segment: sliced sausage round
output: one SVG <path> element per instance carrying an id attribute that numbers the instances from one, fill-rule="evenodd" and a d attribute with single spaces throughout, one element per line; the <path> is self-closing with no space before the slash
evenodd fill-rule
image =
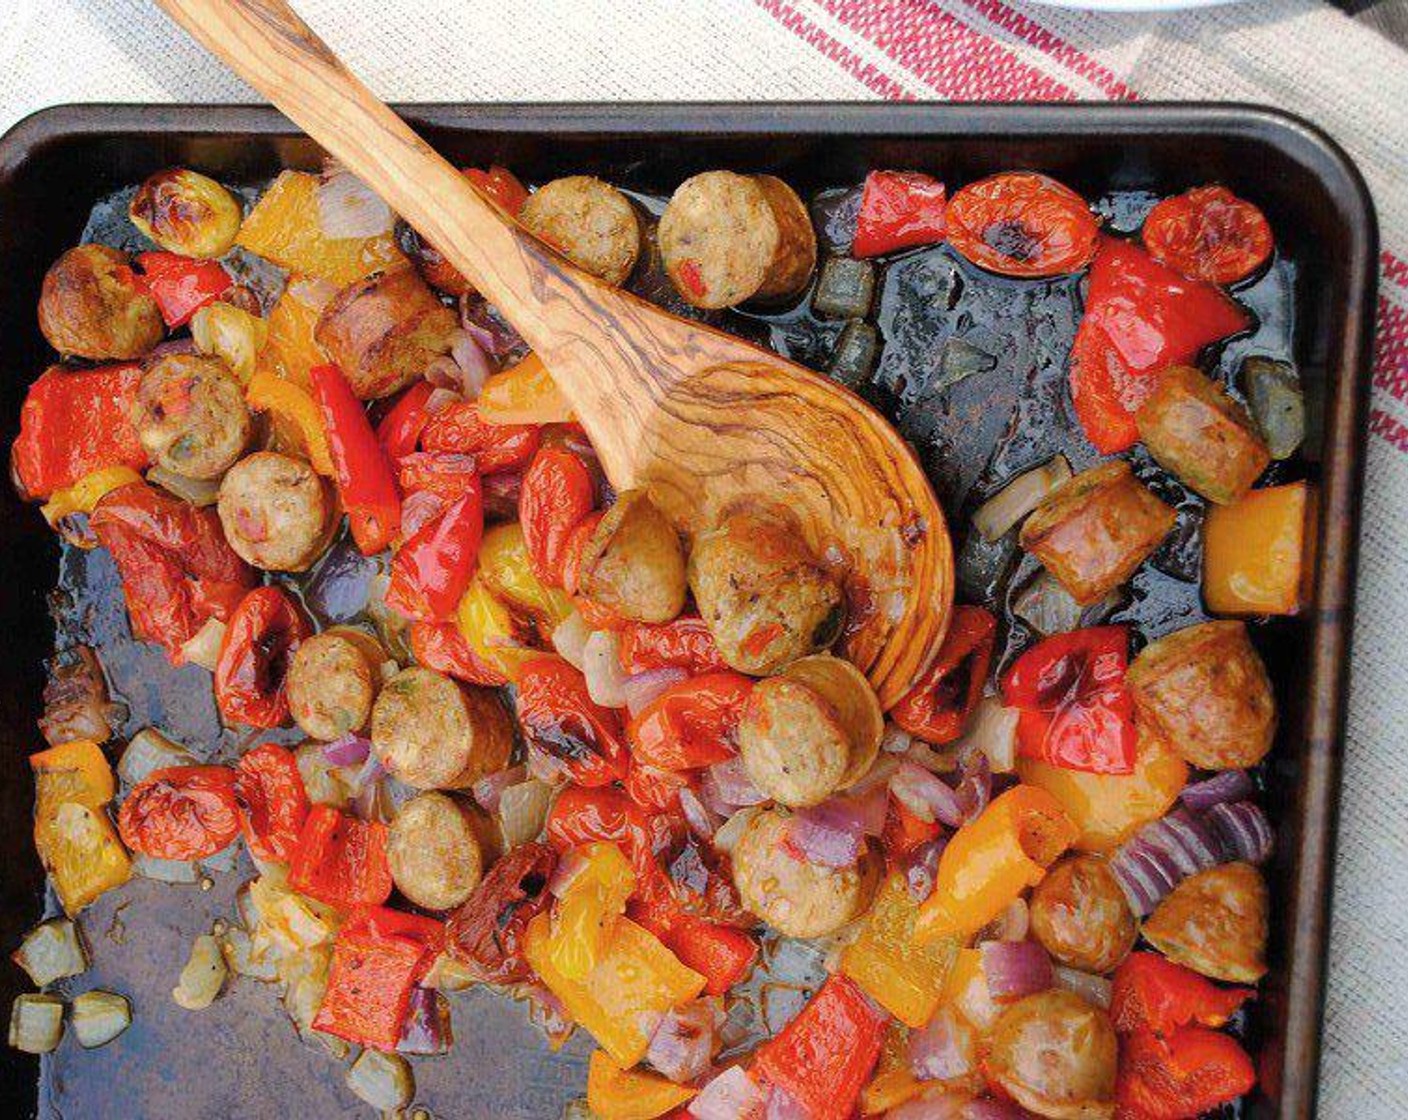
<path id="1" fill-rule="evenodd" d="M 369 635 L 350 628 L 338 627 L 311 637 L 300 644 L 291 661 L 286 686 L 291 713 L 298 726 L 312 738 L 330 742 L 347 733 L 359 731 L 367 725 L 380 683 L 380 666 L 386 658 L 377 641 Z"/>
<path id="2" fill-rule="evenodd" d="M 481 881 L 484 860 L 473 818 L 473 809 L 442 793 L 427 791 L 406 802 L 390 825 L 387 854 L 393 880 L 397 889 L 412 903 L 430 910 L 443 911 L 460 905 L 470 896 Z"/>
<path id="3" fill-rule="evenodd" d="M 623 618 L 646 623 L 665 623 L 675 618 L 683 608 L 686 594 L 685 559 L 678 533 L 644 490 L 629 490 L 621 492 L 594 529 L 583 551 L 579 577 L 581 591 L 587 598 Z"/>
<path id="4" fill-rule="evenodd" d="M 639 255 L 641 242 L 640 224 L 634 207 L 621 191 L 596 177 L 575 175 L 550 181 L 529 196 L 519 215 L 519 222 L 533 234 L 559 250 L 576 265 L 613 285 L 619 285 L 631 274 Z"/>
<path id="5" fill-rule="evenodd" d="M 249 442 L 253 425 L 240 385 L 223 361 L 216 357 L 175 353 L 155 361 L 144 370 L 131 409 L 132 420 L 144 447 L 155 462 L 173 473 L 195 479 L 215 479 L 234 465 Z"/>
<path id="6" fill-rule="evenodd" d="M 162 340 L 166 329 L 155 299 L 135 286 L 127 255 L 101 244 L 83 244 L 64 252 L 44 276 L 38 310 L 39 327 L 47 340 L 59 353 L 94 359 L 130 359 L 143 356 Z"/>
<path id="7" fill-rule="evenodd" d="M 461 685 L 449 677 L 425 668 L 413 667 L 401 671 L 383 686 L 371 713 L 371 738 L 373 749 L 381 764 L 396 778 L 420 789 L 466 789 L 481 777 L 500 770 L 507 764 L 513 743 L 512 721 L 493 691 Z"/>
<path id="8" fill-rule="evenodd" d="M 275 452 L 257 452 L 234 464 L 221 481 L 217 508 L 227 540 L 236 553 L 255 567 L 275 571 L 303 571 L 326 549 L 338 513 L 331 489 L 306 461 Z"/>

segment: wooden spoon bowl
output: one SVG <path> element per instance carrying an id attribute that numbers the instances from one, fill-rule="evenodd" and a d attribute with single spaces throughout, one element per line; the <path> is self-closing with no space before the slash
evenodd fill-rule
<path id="1" fill-rule="evenodd" d="M 575 268 L 500 211 L 359 82 L 283 0 L 158 0 L 170 15 L 378 194 L 450 261 L 511 322 L 542 360 L 575 411 L 616 488 L 645 487 L 688 537 L 713 526 L 722 512 L 743 503 L 772 506 L 789 514 L 814 550 L 845 565 L 850 610 L 843 653 L 868 675 L 885 708 L 896 703 L 936 656 L 948 623 L 953 591 L 953 558 L 942 510 L 912 451 L 885 420 L 857 397 L 818 374 L 735 337 L 671 314 Z"/>

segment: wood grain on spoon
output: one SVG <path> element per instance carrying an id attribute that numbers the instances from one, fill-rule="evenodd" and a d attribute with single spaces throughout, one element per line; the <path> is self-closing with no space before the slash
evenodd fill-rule
<path id="1" fill-rule="evenodd" d="M 784 508 L 819 554 L 841 550 L 850 568 L 851 616 L 844 653 L 869 675 L 886 707 L 893 705 L 936 655 L 947 625 L 953 593 L 953 556 L 941 509 L 911 450 L 883 418 L 830 380 L 732 336 L 670 314 L 574 268 L 482 198 L 468 181 L 349 73 L 329 49 L 282 0 L 158 0 L 174 19 L 367 184 L 447 257 L 508 319 L 543 360 L 584 425 L 615 487 L 645 487 L 688 536 L 711 527 L 722 511 L 748 502 Z"/>

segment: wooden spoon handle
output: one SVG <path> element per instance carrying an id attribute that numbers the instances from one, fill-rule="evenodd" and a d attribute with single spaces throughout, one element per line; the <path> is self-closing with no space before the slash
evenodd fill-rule
<path id="1" fill-rule="evenodd" d="M 560 267 L 550 254 L 478 193 L 465 178 L 347 70 L 332 51 L 283 0 L 157 0 L 161 7 L 194 37 L 379 194 L 398 213 L 446 255 L 480 292 L 500 308 L 535 350 L 549 333 L 539 302 L 521 297 L 532 291 L 534 277 Z"/>

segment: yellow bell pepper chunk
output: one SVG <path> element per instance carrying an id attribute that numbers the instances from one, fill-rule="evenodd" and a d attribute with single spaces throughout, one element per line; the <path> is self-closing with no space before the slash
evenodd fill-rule
<path id="1" fill-rule="evenodd" d="M 1132 772 L 1126 775 L 1090 773 L 1054 766 L 1034 758 L 1017 757 L 1016 770 L 1022 782 L 1045 790 L 1056 798 L 1079 831 L 1072 846 L 1083 851 L 1110 852 L 1144 824 L 1160 817 L 1173 805 L 1187 781 L 1188 764 L 1153 736 L 1140 736 Z"/>
<path id="2" fill-rule="evenodd" d="M 257 368 L 264 369 L 311 392 L 311 369 L 329 360 L 316 340 L 315 331 L 322 312 L 337 293 L 337 287 L 325 280 L 300 276 L 292 277 L 267 316 L 267 339 L 257 358 Z"/>
<path id="3" fill-rule="evenodd" d="M 102 467 L 89 473 L 68 487 L 54 492 L 41 508 L 41 512 L 50 526 L 57 529 L 62 519 L 76 513 L 91 513 L 102 498 L 116 488 L 141 480 L 142 476 L 133 468 L 125 466 Z M 88 550 L 97 546 L 96 540 L 73 539 L 73 543 Z"/>
<path id="4" fill-rule="evenodd" d="M 562 589 L 546 586 L 533 572 L 522 527 L 519 522 L 509 522 L 487 529 L 481 542 L 478 558 L 478 571 L 490 590 L 508 604 L 532 615 L 549 632 L 570 615 L 574 608 L 571 598 Z"/>
<path id="5" fill-rule="evenodd" d="M 627 918 L 619 919 L 602 958 L 583 981 L 574 981 L 561 974 L 555 966 L 554 938 L 548 914 L 539 914 L 525 929 L 525 956 L 543 984 L 557 997 L 573 1020 L 585 1029 L 623 1067 L 633 1066 L 643 1058 L 649 1045 L 648 1020 L 700 995 L 706 978 L 683 965 L 657 938 Z"/>
<path id="6" fill-rule="evenodd" d="M 335 473 L 328 444 L 326 431 L 316 402 L 308 391 L 292 382 L 281 378 L 266 369 L 261 368 L 252 375 L 246 388 L 246 401 L 253 410 L 275 413 L 292 424 L 314 470 L 326 477 L 333 477 Z"/>
<path id="7" fill-rule="evenodd" d="M 476 573 L 458 606 L 456 620 L 462 635 L 475 654 L 510 680 L 516 680 L 524 664 L 531 660 L 542 657 L 544 653 L 520 641 L 511 611 L 490 589 L 480 573 Z"/>
<path id="8" fill-rule="evenodd" d="M 577 857 L 583 861 L 581 868 L 567 885 L 554 910 L 552 955 L 554 966 L 567 980 L 584 981 L 604 956 L 617 921 L 624 912 L 627 901 L 635 888 L 635 876 L 628 860 L 613 843 L 597 841 L 577 849 L 567 858 Z"/>
<path id="9" fill-rule="evenodd" d="M 318 198 L 320 177 L 306 172 L 285 171 L 273 182 L 242 223 L 236 244 L 290 271 L 326 279 L 342 287 L 373 272 L 409 264 L 396 245 L 390 231 L 369 237 L 333 238 L 324 235 Z"/>
<path id="10" fill-rule="evenodd" d="M 97 810 L 111 801 L 115 794 L 115 779 L 111 768 L 99 745 L 89 740 L 74 740 L 31 755 L 29 760 L 36 780 L 36 816 L 41 819 L 51 818 L 61 804 L 72 802 Z"/>
<path id="11" fill-rule="evenodd" d="M 76 802 L 66 802 L 53 807 L 50 815 L 38 817 L 35 827 L 35 842 L 38 853 L 66 913 L 72 918 L 103 893 L 128 881 L 131 876 L 131 862 L 104 810 Z"/>
<path id="12" fill-rule="evenodd" d="M 1236 615 L 1293 614 L 1300 608 L 1303 576 L 1312 567 L 1306 550 L 1314 514 L 1313 493 L 1304 481 L 1291 484 L 1254 490 L 1234 505 L 1210 507 L 1204 525 L 1204 555 L 1203 594 L 1208 608 L 1212 613 Z"/>
<path id="13" fill-rule="evenodd" d="M 530 353 L 517 364 L 489 378 L 477 400 L 480 419 L 492 424 L 545 424 L 566 422 L 574 418 L 570 406 L 554 382 L 542 361 L 536 354 Z"/>
<path id="14" fill-rule="evenodd" d="M 996 797 L 976 819 L 958 830 L 942 853 L 933 892 L 920 909 L 915 929 L 916 940 L 922 944 L 940 937 L 968 937 L 999 915 L 1022 891 L 1042 881 L 1046 868 L 1076 839 L 1077 829 L 1054 796 L 1032 785 L 1019 785 Z"/>
<path id="15" fill-rule="evenodd" d="M 911 898 L 904 875 L 895 872 L 883 883 L 860 935 L 843 952 L 840 969 L 889 1012 L 909 1027 L 920 1028 L 928 1022 L 938 1005 L 959 943 L 954 938 L 940 938 L 918 946 L 913 935 L 920 905 Z"/>
<path id="16" fill-rule="evenodd" d="M 897 1022 L 892 1022 L 887 1029 L 874 1076 L 862 1092 L 860 1104 L 862 1113 L 867 1116 L 885 1113 L 918 1096 L 925 1088 L 925 1084 L 914 1076 L 908 1054 L 908 1028 Z"/>
<path id="17" fill-rule="evenodd" d="M 657 1074 L 621 1067 L 605 1050 L 593 1051 L 589 1061 L 587 1085 L 587 1102 L 592 1115 L 600 1120 L 654 1120 L 681 1106 L 697 1094 L 697 1089 L 677 1084 Z"/>

